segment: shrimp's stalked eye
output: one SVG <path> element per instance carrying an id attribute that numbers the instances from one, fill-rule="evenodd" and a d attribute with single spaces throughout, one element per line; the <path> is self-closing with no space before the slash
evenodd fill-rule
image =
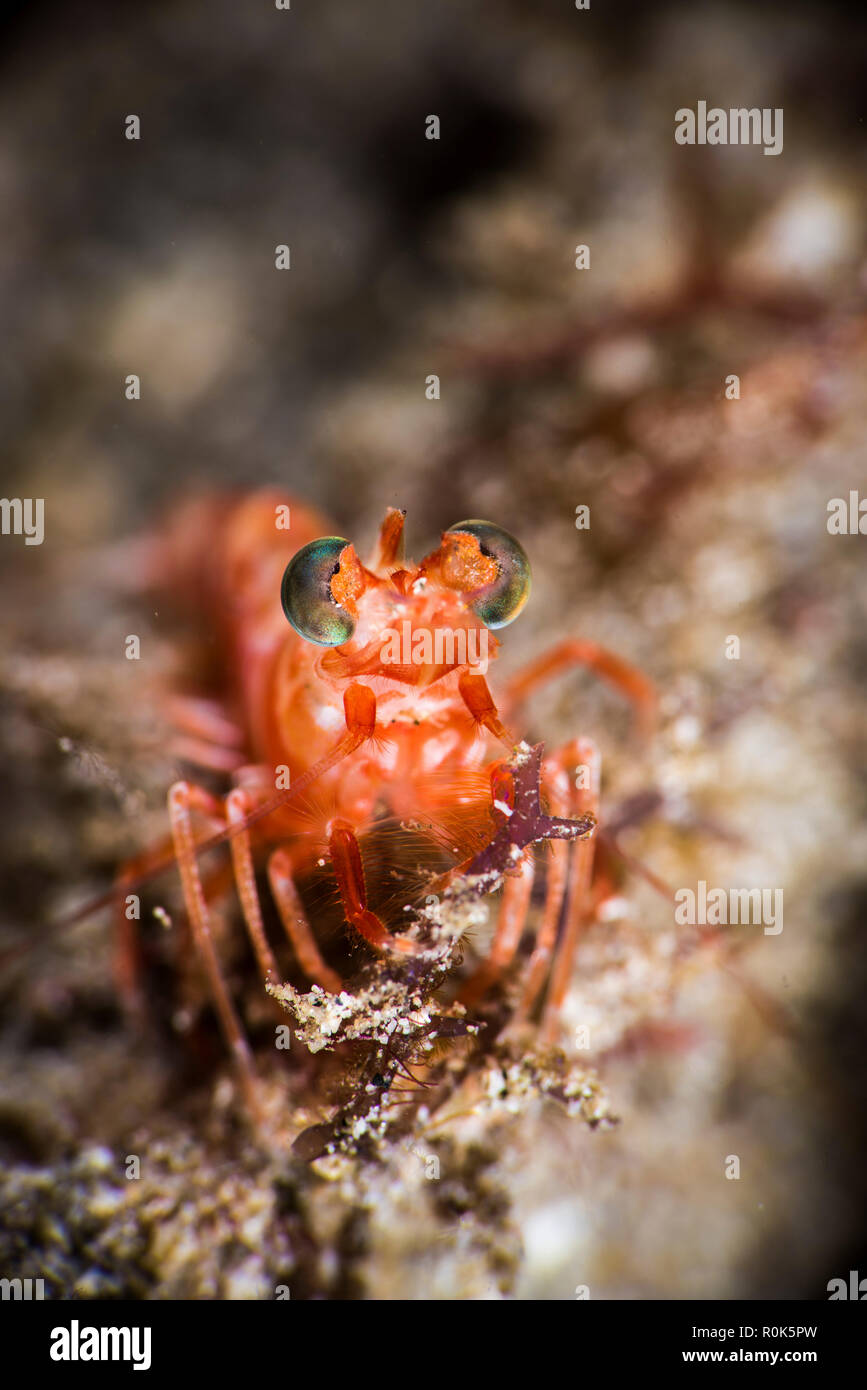
<path id="1" fill-rule="evenodd" d="M 479 619 L 490 629 L 498 629 L 510 624 L 519 614 L 528 599 L 531 587 L 531 572 L 528 558 L 522 546 L 512 535 L 492 523 L 482 520 L 467 520 L 452 526 L 443 538 L 471 536 L 478 542 L 478 553 L 487 560 L 492 579 L 480 574 L 481 583 L 468 593 L 469 606 Z"/>
<path id="2" fill-rule="evenodd" d="M 321 646 L 337 646 L 349 641 L 355 630 L 355 620 L 335 599 L 331 583 L 340 570 L 342 554 L 351 543 L 341 537 L 325 537 L 307 544 L 296 553 L 286 567 L 281 584 L 281 600 L 284 613 L 291 626 L 306 640 Z"/>

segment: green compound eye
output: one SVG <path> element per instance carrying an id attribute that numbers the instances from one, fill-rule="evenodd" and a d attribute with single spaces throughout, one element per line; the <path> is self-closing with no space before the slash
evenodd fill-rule
<path id="1" fill-rule="evenodd" d="M 494 560 L 498 569 L 498 579 L 478 591 L 478 597 L 471 605 L 473 613 L 490 629 L 499 629 L 509 624 L 517 617 L 529 597 L 531 586 L 531 571 L 528 558 L 522 546 L 512 535 L 492 523 L 482 520 L 466 520 L 449 528 L 449 533 L 467 533 L 478 540 L 482 554 Z"/>
<path id="2" fill-rule="evenodd" d="M 350 542 L 340 537 L 326 537 L 307 544 L 296 553 L 287 565 L 281 584 L 281 600 L 284 613 L 291 626 L 305 639 L 315 644 L 329 647 L 342 645 L 351 638 L 355 629 L 355 621 L 334 599 L 331 590 L 331 581 L 339 569 L 341 553 Z"/>

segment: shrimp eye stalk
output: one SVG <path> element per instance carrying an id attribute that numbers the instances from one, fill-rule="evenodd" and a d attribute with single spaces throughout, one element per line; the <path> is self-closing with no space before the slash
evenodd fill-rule
<path id="1" fill-rule="evenodd" d="M 331 583 L 340 570 L 341 556 L 350 543 L 346 539 L 331 536 L 308 543 L 293 556 L 285 569 L 281 586 L 281 600 L 283 611 L 290 625 L 308 642 L 327 647 L 339 646 L 350 640 L 355 630 L 355 619 L 335 600 Z"/>
<path id="2" fill-rule="evenodd" d="M 477 587 L 465 590 L 466 601 L 473 612 L 488 628 L 494 630 L 507 626 L 516 618 L 526 604 L 531 588 L 531 570 L 526 552 L 514 536 L 492 523 L 472 518 L 452 526 L 444 535 L 444 541 L 454 536 L 456 545 L 461 545 L 461 537 L 473 537 L 478 545 L 480 582 Z"/>

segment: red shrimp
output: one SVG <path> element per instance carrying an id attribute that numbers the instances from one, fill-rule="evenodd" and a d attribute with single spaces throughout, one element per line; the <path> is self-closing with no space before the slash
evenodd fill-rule
<path id="1" fill-rule="evenodd" d="M 368 564 L 310 508 L 270 490 L 238 499 L 212 499 L 179 508 L 150 548 L 150 574 L 166 592 L 188 596 L 214 637 L 222 668 L 219 704 L 180 697 L 169 706 L 182 739 L 177 748 L 194 764 L 232 774 L 233 788 L 220 800 L 191 780 L 174 783 L 168 796 L 172 854 L 177 863 L 193 940 L 206 970 L 210 993 L 249 1100 L 255 1090 L 253 1056 L 215 950 L 209 901 L 198 863 L 203 847 L 227 841 L 244 921 L 265 983 L 280 980 L 277 962 L 265 929 L 254 869 L 264 863 L 274 903 L 303 973 L 326 991 L 340 991 L 346 984 L 324 958 L 296 886 L 324 856 L 333 871 L 346 924 L 376 952 L 408 958 L 423 950 L 417 938 L 370 909 L 363 851 L 365 834 L 385 816 L 443 825 L 460 848 L 483 845 L 512 812 L 508 756 L 518 743 L 514 721 L 521 701 L 540 683 L 575 663 L 587 664 L 633 700 L 643 721 L 651 721 L 656 696 L 646 676 L 594 643 L 567 638 L 519 673 L 495 703 L 485 674 L 499 647 L 494 632 L 517 618 L 530 593 L 530 567 L 519 541 L 490 522 L 467 520 L 443 532 L 440 545 L 417 566 L 403 559 L 404 512 L 389 508 Z M 543 1031 L 554 1036 L 580 925 L 587 912 L 595 841 L 589 832 L 573 843 L 552 839 L 543 909 L 518 1008 L 524 1019 L 544 997 Z M 476 1004 L 512 964 L 526 923 L 535 869 L 533 845 L 514 855 L 489 953 L 463 986 L 462 1001 Z M 591 740 L 578 737 L 543 760 L 540 788 L 552 817 L 583 816 L 590 827 L 598 813 L 599 757 Z M 120 958 L 127 989 L 135 983 L 134 951 L 128 935 Z M 575 766 L 587 772 L 576 788 Z"/>

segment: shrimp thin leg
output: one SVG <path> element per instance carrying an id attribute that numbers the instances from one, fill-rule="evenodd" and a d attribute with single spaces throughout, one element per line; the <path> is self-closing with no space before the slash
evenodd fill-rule
<path id="1" fill-rule="evenodd" d="M 567 887 L 570 851 L 567 841 L 551 840 L 547 868 L 546 895 L 542 919 L 528 967 L 523 992 L 517 1009 L 515 1023 L 520 1024 L 528 1020 L 537 1002 L 549 972 L 553 955 Z M 549 814 L 560 817 L 568 816 L 571 805 L 569 774 L 557 758 L 545 759 L 542 769 L 542 784 L 547 796 Z"/>
<path id="2" fill-rule="evenodd" d="M 516 953 L 527 918 L 535 873 L 533 850 L 531 846 L 524 852 L 520 869 L 517 874 L 506 879 L 501 906 L 494 937 L 489 953 L 463 987 L 460 996 L 461 1002 L 469 1007 L 477 1003 L 508 967 Z"/>
<path id="3" fill-rule="evenodd" d="M 291 857 L 284 849 L 278 848 L 271 855 L 268 864 L 268 876 L 271 889 L 282 923 L 294 949 L 297 961 L 309 979 L 331 993 L 339 993 L 343 986 L 340 976 L 322 958 L 294 882 Z"/>
<path id="4" fill-rule="evenodd" d="M 167 700 L 167 718 L 174 724 L 176 732 L 170 741 L 170 750 L 174 757 L 183 759 L 198 767 L 220 772 L 232 772 L 242 764 L 243 731 L 227 718 L 216 701 L 176 694 Z"/>
<path id="5" fill-rule="evenodd" d="M 279 981 L 278 965 L 265 935 L 254 871 L 249 830 L 245 824 L 256 803 L 249 791 L 236 787 L 226 799 L 227 822 L 242 827 L 230 840 L 236 882 L 249 935 L 266 985 Z M 277 848 L 268 860 L 268 879 L 281 921 L 301 967 L 309 978 L 329 992 L 336 993 L 343 987 L 340 978 L 323 960 L 308 922 L 294 881 L 291 858 L 283 848 Z"/>
<path id="6" fill-rule="evenodd" d="M 192 822 L 194 811 L 212 818 L 221 815 L 220 803 L 202 788 L 184 781 L 173 784 L 168 800 L 171 829 L 181 879 L 184 901 L 195 943 L 207 975 L 211 996 L 218 1015 L 223 1033 L 236 1065 L 243 1092 L 249 1109 L 254 1115 L 258 1114 L 255 1068 L 251 1051 L 227 987 L 216 952 L 211 931 L 210 916 L 197 860 L 197 849 Z"/>
<path id="7" fill-rule="evenodd" d="M 244 823 L 254 803 L 249 793 L 239 787 L 228 793 L 225 804 L 227 822 L 231 825 L 242 825 L 241 829 L 230 840 L 231 851 L 236 884 L 249 937 L 255 953 L 263 979 L 266 984 L 276 984 L 280 978 L 277 963 L 266 937 L 255 876 L 249 830 Z"/>
<path id="8" fill-rule="evenodd" d="M 542 1039 L 549 1043 L 555 1041 L 559 1026 L 559 1016 L 571 979 L 575 953 L 582 929 L 587 922 L 591 909 L 590 888 L 595 850 L 595 837 L 578 840 L 572 845 L 564 923 L 555 952 L 552 972 L 542 1022 Z M 598 750 L 592 740 L 580 737 L 567 745 L 557 756 L 557 761 L 570 777 L 576 777 L 571 796 L 571 813 L 590 813 L 598 818 L 599 808 L 600 761 Z M 583 772 L 579 782 L 576 775 L 579 768 Z"/>
<path id="9" fill-rule="evenodd" d="M 619 690 L 631 701 L 635 708 L 640 731 L 646 735 L 653 731 L 656 719 L 657 695 L 653 683 L 639 670 L 602 646 L 590 641 L 578 639 L 565 639 L 553 647 L 512 678 L 506 688 L 506 704 L 509 709 L 518 704 L 543 683 L 575 665 L 585 666 Z"/>

